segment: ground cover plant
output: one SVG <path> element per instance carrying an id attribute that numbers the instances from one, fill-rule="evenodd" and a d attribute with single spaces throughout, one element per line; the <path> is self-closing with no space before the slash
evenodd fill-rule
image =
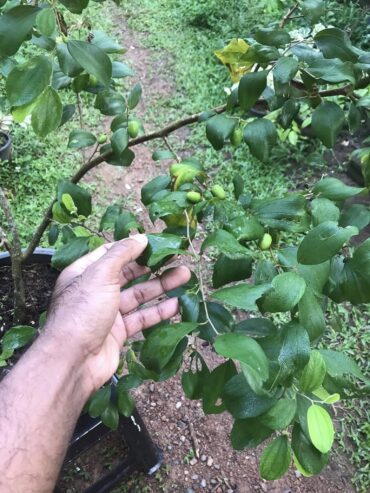
<path id="1" fill-rule="evenodd" d="M 166 139 L 170 133 L 188 124 L 205 122 L 207 138 L 217 151 L 227 144 L 246 145 L 258 160 L 265 160 L 278 139 L 277 127 L 288 130 L 302 110 L 315 133 L 327 147 L 332 147 L 347 120 L 351 129 L 359 128 L 367 116 L 368 100 L 357 91 L 368 87 L 368 53 L 352 45 L 343 31 L 327 27 L 298 41 L 291 38 L 284 26 L 299 8 L 308 23 L 315 24 L 326 11 L 322 2 L 294 4 L 278 25 L 259 30 L 251 37 L 234 39 L 216 54 L 228 68 L 235 83 L 224 106 L 179 120 L 151 134 L 144 134 L 133 112 L 141 97 L 139 84 L 123 95 L 119 80 L 131 74 L 128 66 L 111 59 L 111 54 L 122 50 L 109 37 L 77 22 L 71 28 L 66 24 L 62 4 L 79 15 L 89 2 L 61 2 L 42 7 L 5 3 L 0 22 L 0 47 L 8 56 L 2 61 L 7 94 L 14 118 L 21 120 L 30 114 L 33 130 L 42 137 L 58 129 L 82 104 L 82 93 L 104 115 L 113 116 L 110 135 L 95 135 L 86 129 L 72 130 L 68 146 L 79 149 L 92 148 L 71 180 L 59 183 L 57 194 L 24 253 L 21 246 L 5 192 L 0 192 L 1 204 L 11 232 L 2 238 L 12 257 L 15 285 L 15 319 L 22 322 L 24 305 L 21 268 L 49 226 L 49 243 L 60 242 L 52 264 L 60 269 L 103 242 L 111 231 L 117 240 L 142 227 L 132 213 L 111 205 L 101 219 L 99 231 L 93 231 L 84 223 L 92 212 L 90 193 L 76 184 L 86 173 L 104 161 L 117 166 L 129 166 L 134 159 L 133 146 L 161 138 L 165 145 L 152 158 L 173 160 L 168 174 L 156 178 L 142 188 L 142 200 L 154 222 L 160 219 L 167 226 L 162 234 L 149 234 L 149 247 L 141 261 L 156 271 L 174 255 L 191 256 L 197 271 L 187 287 L 172 294 L 181 297 L 182 321 L 175 325 L 163 324 L 147 332 L 144 341 L 132 343 L 125 355 L 124 370 L 115 399 L 107 385 L 91 399 L 88 410 L 113 428 L 117 426 L 119 413 L 130 414 L 134 405 L 129 391 L 147 379 L 162 381 L 176 373 L 189 349 L 191 364 L 181 377 L 187 397 L 201 400 L 205 413 L 230 412 L 235 421 L 231 437 L 234 448 L 253 447 L 273 435 L 260 460 L 260 473 L 266 479 L 276 479 L 286 472 L 292 460 L 303 475 L 318 474 L 327 462 L 335 434 L 330 415 L 340 397 L 350 399 L 367 393 L 369 383 L 351 358 L 327 347 L 316 349 L 326 329 L 324 312 L 328 298 L 336 303 L 349 302 L 354 305 L 370 302 L 369 269 L 369 239 L 353 249 L 350 242 L 370 221 L 367 207 L 357 204 L 347 206 L 346 200 L 368 193 L 366 188 L 349 187 L 335 178 L 325 178 L 304 193 L 289 193 L 279 197 L 258 198 L 239 174 L 234 175 L 228 191 L 209 177 L 200 161 L 191 157 L 181 160 Z M 198 346 L 188 348 L 187 337 L 190 333 L 210 343 L 226 361 L 210 372 Z M 17 61 L 16 54 L 22 43 L 35 43 L 42 51 L 24 64 Z M 205 279 L 202 256 L 210 248 L 218 252 L 211 279 Z M 72 85 L 78 104 L 63 106 L 59 95 Z M 17 345 L 10 336 L 4 336 L 2 360 L 8 359 Z M 20 326 L 7 333 L 25 339 L 36 332 Z M 250 117 L 249 110 L 257 104 L 269 113 L 262 119 Z M 198 223 L 208 223 L 212 226 L 200 245 Z M 30 94 L 23 82 L 33 76 L 34 83 Z M 9 36 L 10 23 L 16 23 L 17 29 Z M 234 318 L 231 308 L 244 311 Z M 339 102 L 330 99 L 335 96 L 343 97 Z M 209 293 L 206 284 L 217 290 Z"/>

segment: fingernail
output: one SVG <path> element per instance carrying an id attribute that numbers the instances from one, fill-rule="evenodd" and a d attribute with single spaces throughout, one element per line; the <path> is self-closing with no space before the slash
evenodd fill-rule
<path id="1" fill-rule="evenodd" d="M 148 241 L 146 235 L 142 234 L 136 234 L 131 236 L 130 235 L 130 239 L 132 239 L 144 245 L 147 245 Z"/>

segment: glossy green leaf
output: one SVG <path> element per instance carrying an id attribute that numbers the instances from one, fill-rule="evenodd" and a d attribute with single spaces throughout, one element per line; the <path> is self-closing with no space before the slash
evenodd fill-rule
<path id="1" fill-rule="evenodd" d="M 36 25 L 41 34 L 47 37 L 52 36 L 56 28 L 56 21 L 54 11 L 50 8 L 44 8 L 37 14 L 36 21 Z"/>
<path id="2" fill-rule="evenodd" d="M 251 318 L 242 321 L 235 325 L 234 330 L 235 332 L 239 332 L 254 338 L 262 338 L 275 335 L 277 331 L 277 329 L 273 322 L 269 319 L 265 318 Z"/>
<path id="3" fill-rule="evenodd" d="M 328 28 L 319 31 L 314 38 L 315 43 L 322 53 L 323 53 L 325 58 L 330 59 L 337 58 L 343 61 L 356 62 L 359 57 L 359 50 L 356 50 L 352 45 L 348 34 L 343 30 L 336 28 Z"/>
<path id="4" fill-rule="evenodd" d="M 196 328 L 198 324 L 192 323 L 180 323 L 178 324 L 166 325 L 158 327 L 151 332 L 145 341 L 140 354 L 140 358 L 145 367 L 159 373 L 170 360 L 175 351 L 177 346 L 183 338 Z"/>
<path id="5" fill-rule="evenodd" d="M 95 108 L 99 110 L 102 114 L 110 116 L 119 115 L 125 112 L 126 108 L 126 104 L 123 96 L 120 94 L 111 90 L 107 90 L 98 94 L 95 101 Z M 116 131 L 117 129 L 112 130 Z"/>
<path id="6" fill-rule="evenodd" d="M 60 247 L 55 253 L 52 258 L 52 266 L 60 271 L 82 256 L 89 252 L 89 239 L 85 237 L 79 237 L 73 239 L 66 244 Z"/>
<path id="7" fill-rule="evenodd" d="M 2 338 L 1 342 L 2 348 L 2 352 L 10 355 L 6 357 L 10 357 L 14 351 L 23 347 L 33 341 L 37 334 L 37 329 L 33 327 L 27 326 L 14 326 L 6 332 Z"/>
<path id="8" fill-rule="evenodd" d="M 223 391 L 222 396 L 223 403 L 234 418 L 240 419 L 256 417 L 261 415 L 273 406 L 277 399 L 277 393 L 272 396 L 256 395 L 249 386 L 243 373 L 239 373 L 230 379 L 226 384 Z"/>
<path id="9" fill-rule="evenodd" d="M 276 438 L 271 444 L 266 447 L 261 456 L 259 467 L 260 474 L 263 479 L 270 480 L 275 480 L 280 478 L 288 471 L 291 460 L 291 449 L 288 438 L 285 434 Z"/>
<path id="10" fill-rule="evenodd" d="M 321 223 L 327 221 L 331 221 L 338 222 L 340 214 L 339 208 L 330 200 L 323 197 L 317 198 L 312 200 L 311 205 L 311 212 L 313 219 L 313 225 L 316 226 Z"/>
<path id="11" fill-rule="evenodd" d="M 92 44 L 84 41 L 72 40 L 74 41 L 68 41 L 67 46 L 70 53 L 77 63 L 78 63 L 90 74 L 95 76 L 101 84 L 108 87 L 112 76 L 112 64 L 110 59 L 103 50 Z"/>
<path id="12" fill-rule="evenodd" d="M 62 4 L 71 12 L 75 14 L 81 14 L 84 9 L 88 6 L 89 0 L 57 0 Z"/>
<path id="13" fill-rule="evenodd" d="M 144 185 L 141 190 L 141 199 L 144 205 L 149 205 L 152 201 L 154 196 L 159 192 L 168 189 L 171 182 L 171 178 L 167 175 L 158 176 L 149 182 Z"/>
<path id="14" fill-rule="evenodd" d="M 334 427 L 329 413 L 322 407 L 318 405 L 313 404 L 308 408 L 307 415 L 307 420 L 309 436 L 312 443 L 321 453 L 326 454 L 331 449 L 334 439 Z"/>
<path id="15" fill-rule="evenodd" d="M 328 349 L 320 349 L 320 353 L 324 358 L 328 374 L 333 377 L 339 377 L 347 375 L 363 381 L 367 381 L 365 377 L 362 373 L 357 363 L 344 353 Z"/>
<path id="16" fill-rule="evenodd" d="M 283 342 L 278 358 L 278 361 L 281 366 L 281 370 L 284 375 L 288 375 L 293 373 L 297 369 L 303 368 L 308 363 L 310 355 L 310 343 L 307 331 L 298 323 L 293 321 L 284 326 L 282 334 Z"/>
<path id="17" fill-rule="evenodd" d="M 298 304 L 298 308 L 299 320 L 301 324 L 307 331 L 311 341 L 314 341 L 323 335 L 326 327 L 324 314 L 321 306 L 311 288 L 307 286 L 304 294 Z"/>
<path id="18" fill-rule="evenodd" d="M 273 288 L 264 295 L 259 305 L 264 312 L 267 311 L 272 313 L 289 311 L 298 304 L 304 293 L 306 288 L 306 284 L 303 278 L 294 272 L 288 272 L 277 275 L 271 282 L 271 287 Z"/>
<path id="19" fill-rule="evenodd" d="M 40 11 L 40 8 L 32 5 L 18 5 L 3 13 L 0 18 L 0 52 L 2 56 L 12 56 L 17 52 L 22 43 L 30 33 L 34 25 L 37 15 Z"/>
<path id="20" fill-rule="evenodd" d="M 261 224 L 256 218 L 252 216 L 248 217 L 246 215 L 242 215 L 228 221 L 227 222 L 224 227 L 229 232 L 239 241 L 237 242 L 243 241 L 258 240 L 264 236 L 265 230 Z"/>
<path id="21" fill-rule="evenodd" d="M 124 151 L 128 146 L 129 138 L 128 133 L 126 128 L 120 128 L 114 132 L 111 138 L 111 144 L 113 149 L 115 153 L 119 154 L 119 155 L 123 153 Z"/>
<path id="22" fill-rule="evenodd" d="M 217 289 L 222 286 L 231 282 L 239 281 L 244 280 L 250 277 L 252 273 L 252 259 L 247 257 L 239 259 L 231 259 L 223 254 L 221 254 L 214 265 L 213 271 L 213 275 L 212 279 L 213 287 Z"/>
<path id="23" fill-rule="evenodd" d="M 96 139 L 95 135 L 90 132 L 81 130 L 73 130 L 69 136 L 68 147 L 74 149 L 81 149 L 92 146 L 96 143 Z"/>
<path id="24" fill-rule="evenodd" d="M 192 361 L 196 360 L 197 371 L 194 372 L 190 369 L 189 371 L 183 372 L 181 379 L 182 387 L 187 398 L 192 399 L 198 399 L 202 398 L 205 389 L 207 378 L 210 374 L 210 372 L 202 357 L 196 353 Z"/>
<path id="25" fill-rule="evenodd" d="M 354 235 L 358 234 L 357 228 L 350 226 L 343 228 L 339 227 L 334 221 L 326 221 L 313 228 L 304 238 L 299 246 L 297 255 L 298 261 L 302 264 L 311 265 L 319 264 L 328 260 L 334 255 L 339 252 L 343 245 Z"/>
<path id="26" fill-rule="evenodd" d="M 114 61 L 112 61 L 112 77 L 115 78 L 122 78 L 134 75 L 134 71 L 126 64 L 122 62 Z"/>
<path id="27" fill-rule="evenodd" d="M 72 198 L 74 204 L 77 208 L 78 214 L 87 217 L 91 214 L 92 209 L 91 200 L 91 196 L 89 192 L 80 186 L 72 183 L 68 181 L 59 181 L 57 189 L 57 198 L 60 203 L 62 203 L 62 198 L 64 194 L 69 194 Z"/>
<path id="28" fill-rule="evenodd" d="M 348 119 L 347 117 L 348 122 L 349 130 L 351 134 L 355 134 L 356 132 L 360 130 L 361 126 L 362 114 L 359 108 L 357 107 L 355 103 L 351 103 L 348 113 Z"/>
<path id="29" fill-rule="evenodd" d="M 281 126 L 285 129 L 289 128 L 291 124 L 299 112 L 299 107 L 300 109 L 299 103 L 294 99 L 288 99 L 284 104 L 282 107 L 280 118 L 280 122 Z"/>
<path id="30" fill-rule="evenodd" d="M 282 29 L 266 28 L 262 28 L 256 32 L 255 37 L 256 41 L 257 41 L 263 45 L 270 46 L 279 47 L 288 43 L 291 41 L 291 37 L 286 31 Z"/>
<path id="31" fill-rule="evenodd" d="M 135 402 L 132 396 L 126 391 L 121 390 L 117 385 L 117 406 L 119 413 L 127 417 L 131 416 L 135 408 Z"/>
<path id="32" fill-rule="evenodd" d="M 275 89 L 275 93 L 279 96 L 287 96 L 289 93 L 289 84 L 296 74 L 298 70 L 298 62 L 295 58 L 291 57 L 284 56 L 278 60 L 273 70 L 274 85 Z"/>
<path id="33" fill-rule="evenodd" d="M 324 15 L 325 11 L 325 2 L 322 0 L 305 0 L 300 4 L 303 14 L 310 23 L 314 24 L 319 21 L 322 16 Z"/>
<path id="34" fill-rule="evenodd" d="M 203 390 L 203 410 L 205 414 L 218 414 L 223 412 L 226 410 L 224 403 L 218 403 L 221 397 L 225 386 L 237 373 L 235 365 L 233 361 L 229 360 L 215 368 L 207 377 Z"/>
<path id="35" fill-rule="evenodd" d="M 294 418 L 296 411 L 296 402 L 294 399 L 286 398 L 281 398 L 264 414 L 260 418 L 261 423 L 266 426 L 272 430 L 281 430 L 287 428 L 290 424 Z"/>
<path id="36" fill-rule="evenodd" d="M 140 259 L 140 263 L 143 265 L 147 265 L 153 267 L 164 259 L 171 256 L 176 255 L 179 253 L 186 253 L 181 248 L 182 244 L 182 240 L 179 236 L 171 234 L 165 233 L 158 234 L 151 234 L 147 235 L 148 241 L 148 245 L 144 253 Z"/>
<path id="37" fill-rule="evenodd" d="M 310 288 L 316 297 L 321 297 L 324 289 L 324 287 L 328 280 L 330 272 L 330 263 L 331 262 L 327 261 L 320 264 L 312 265 L 307 265 L 297 264 L 298 272 L 304 279 L 308 288 Z"/>
<path id="38" fill-rule="evenodd" d="M 319 197 L 322 197 L 330 200 L 337 201 L 345 200 L 349 198 L 367 193 L 367 189 L 347 185 L 338 179 L 331 177 L 327 177 L 317 182 L 313 189 L 313 193 Z"/>
<path id="39" fill-rule="evenodd" d="M 67 44 L 63 43 L 58 43 L 56 49 L 57 56 L 59 65 L 63 73 L 71 77 L 75 77 L 83 72 L 83 68 L 71 55 L 68 49 Z"/>
<path id="40" fill-rule="evenodd" d="M 361 230 L 368 226 L 370 222 L 370 208 L 364 204 L 352 204 L 343 210 L 339 220 L 339 224 L 341 227 L 354 226 Z"/>
<path id="41" fill-rule="evenodd" d="M 231 431 L 231 441 L 232 445 L 235 450 L 242 450 L 245 448 L 254 448 L 256 447 L 265 440 L 273 433 L 272 429 L 262 424 L 260 418 L 249 418 L 245 419 L 239 419 L 235 420 Z"/>
<path id="42" fill-rule="evenodd" d="M 259 261 L 258 260 L 254 274 L 254 282 L 256 285 L 259 284 L 269 283 L 279 274 L 273 262 L 264 259 Z"/>
<path id="43" fill-rule="evenodd" d="M 223 288 L 213 293 L 212 297 L 234 307 L 253 311 L 257 310 L 256 301 L 266 292 L 271 289 L 271 284 L 265 284 L 255 285 L 247 284 L 240 284 L 235 286 Z"/>
<path id="44" fill-rule="evenodd" d="M 305 392 L 311 392 L 319 388 L 322 384 L 324 380 L 326 373 L 326 365 L 325 361 L 323 357 L 319 351 L 312 351 L 310 355 L 309 361 L 303 369 L 299 382 L 300 388 Z"/>
<path id="45" fill-rule="evenodd" d="M 348 82 L 352 84 L 356 82 L 354 74 L 353 65 L 351 62 L 343 62 L 336 58 L 331 59 L 318 59 L 312 62 L 309 67 L 306 68 L 306 72 L 311 76 L 315 78 L 329 83 L 336 84 L 342 82 Z"/>
<path id="46" fill-rule="evenodd" d="M 119 419 L 119 415 L 117 407 L 116 407 L 111 401 L 103 412 L 102 411 L 101 417 L 102 423 L 109 428 L 113 430 L 117 430 L 118 429 Z"/>
<path id="47" fill-rule="evenodd" d="M 233 318 L 230 312 L 223 306 L 217 303 L 211 302 L 206 303 L 208 316 L 206 315 L 204 302 L 200 304 L 200 309 L 198 323 L 199 321 L 199 337 L 212 343 L 217 335 L 216 330 L 219 334 L 223 333 L 232 331 L 233 322 Z"/>
<path id="48" fill-rule="evenodd" d="M 179 301 L 182 317 L 182 321 L 187 322 L 197 322 L 199 318 L 200 306 L 200 299 L 198 294 L 190 293 L 186 293 L 179 297 Z"/>
<path id="49" fill-rule="evenodd" d="M 75 113 L 76 109 L 76 105 L 74 104 L 66 104 L 68 105 L 64 105 L 62 111 L 62 115 L 61 119 L 60 126 L 64 125 L 66 123 L 71 120 Z"/>
<path id="50" fill-rule="evenodd" d="M 116 166 L 120 166 L 127 167 L 131 165 L 135 158 L 135 153 L 130 149 L 128 148 L 125 150 L 120 154 L 118 154 L 114 152 L 106 157 L 105 161 L 109 164 Z"/>
<path id="51" fill-rule="evenodd" d="M 315 474 L 319 474 L 328 462 L 328 454 L 321 454 L 310 442 L 303 431 L 301 427 L 298 423 L 295 423 L 293 428 L 292 439 L 292 448 L 295 456 L 305 471 L 312 475 Z"/>
<path id="52" fill-rule="evenodd" d="M 306 201 L 303 195 L 299 193 L 292 193 L 282 197 L 271 197 L 260 199 L 253 199 L 251 204 L 252 212 L 259 221 L 269 227 L 283 230 L 300 232 L 307 230 L 306 211 Z"/>
<path id="53" fill-rule="evenodd" d="M 117 241 L 128 237 L 132 231 L 136 231 L 143 232 L 143 229 L 141 225 L 137 220 L 134 214 L 128 211 L 124 211 L 119 214 L 115 222 L 114 229 L 114 240 Z"/>
<path id="54" fill-rule="evenodd" d="M 175 157 L 174 153 L 172 151 L 168 150 L 158 150 L 153 153 L 152 158 L 155 161 L 170 159 L 174 159 Z"/>
<path id="55" fill-rule="evenodd" d="M 247 124 L 244 130 L 244 139 L 253 155 L 262 161 L 266 161 L 268 159 L 271 150 L 277 142 L 277 133 L 275 125 L 271 121 L 263 118 L 252 121 L 251 123 Z"/>
<path id="56" fill-rule="evenodd" d="M 211 247 L 215 247 L 222 253 L 231 259 L 236 259 L 245 257 L 249 257 L 250 253 L 248 249 L 244 247 L 235 239 L 233 235 L 223 230 L 216 230 L 215 232 L 210 234 L 203 242 L 201 248 L 201 252 L 204 252 L 207 248 Z"/>
<path id="57" fill-rule="evenodd" d="M 140 84 L 136 84 L 132 89 L 129 94 L 127 100 L 127 105 L 130 110 L 134 109 L 138 104 L 141 98 L 142 93 L 142 89 Z"/>
<path id="58" fill-rule="evenodd" d="M 44 137 L 59 127 L 61 122 L 63 111 L 62 103 L 58 94 L 50 85 L 42 94 L 39 98 L 35 107 L 32 112 L 32 127 L 36 134 L 42 137 Z"/>
<path id="59" fill-rule="evenodd" d="M 312 128 L 315 134 L 327 148 L 332 148 L 335 144 L 339 134 L 343 127 L 345 120 L 345 115 L 343 111 L 335 102 L 325 101 L 316 108 L 312 115 Z"/>
<path id="60" fill-rule="evenodd" d="M 88 409 L 90 415 L 94 418 L 100 416 L 108 406 L 110 402 L 111 394 L 111 389 L 109 385 L 98 390 L 90 399 Z"/>
<path id="61" fill-rule="evenodd" d="M 246 111 L 253 107 L 265 89 L 267 84 L 267 71 L 260 71 L 258 72 L 253 72 L 245 74 L 241 79 L 239 83 L 238 90 L 238 97 L 241 108 Z"/>
<path id="62" fill-rule="evenodd" d="M 214 347 L 217 353 L 227 358 L 237 360 L 243 363 L 242 368 L 244 374 L 251 388 L 256 392 L 261 389 L 264 382 L 268 379 L 269 373 L 268 359 L 257 342 L 253 339 L 241 333 L 234 332 L 232 333 L 224 334 L 217 337 L 214 343 Z"/>
<path id="63" fill-rule="evenodd" d="M 221 115 L 216 115 L 209 119 L 206 124 L 206 132 L 207 138 L 212 145 L 214 149 L 218 150 L 222 149 L 225 142 L 231 135 L 234 129 L 236 124 L 235 120 L 227 117 L 227 116 L 220 114 Z"/>
<path id="64" fill-rule="evenodd" d="M 12 106 L 20 106 L 28 104 L 35 100 L 46 88 L 49 85 L 52 72 L 52 67 L 50 59 L 44 56 L 37 56 L 32 58 L 26 63 L 16 66 L 10 73 L 6 81 L 6 90 L 9 101 Z"/>
<path id="65" fill-rule="evenodd" d="M 91 34 L 92 34 L 92 43 L 96 46 L 102 50 L 107 53 L 124 53 L 125 51 L 123 47 L 118 44 L 112 39 L 104 32 L 99 30 L 93 30 Z"/>

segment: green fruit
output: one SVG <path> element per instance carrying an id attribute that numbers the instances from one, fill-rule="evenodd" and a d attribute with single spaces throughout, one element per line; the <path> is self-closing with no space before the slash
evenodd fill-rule
<path id="1" fill-rule="evenodd" d="M 128 123 L 128 133 L 131 138 L 135 138 L 138 136 L 140 128 L 140 125 L 138 121 L 136 120 L 130 120 Z"/>
<path id="2" fill-rule="evenodd" d="M 179 163 L 175 163 L 171 165 L 170 169 L 170 173 L 172 177 L 177 177 L 181 171 L 183 165 Z"/>
<path id="3" fill-rule="evenodd" d="M 242 129 L 238 127 L 233 132 L 230 138 L 231 144 L 235 147 L 239 146 L 241 143 L 243 139 L 243 134 Z"/>
<path id="4" fill-rule="evenodd" d="M 193 203 L 199 203 L 202 197 L 200 193 L 199 192 L 191 191 L 189 192 L 188 192 L 186 196 L 187 200 Z"/>
<path id="5" fill-rule="evenodd" d="M 96 86 L 98 84 L 98 80 L 96 76 L 90 74 L 89 77 L 89 85 L 92 86 Z"/>
<path id="6" fill-rule="evenodd" d="M 260 249 L 263 250 L 268 250 L 270 247 L 272 243 L 272 238 L 270 234 L 266 233 L 265 233 L 262 238 L 262 239 L 259 244 Z"/>
<path id="7" fill-rule="evenodd" d="M 223 200 L 226 198 L 226 194 L 223 188 L 219 185 L 214 185 L 211 190 L 212 193 L 214 197 L 216 197 L 222 200 Z"/>
<path id="8" fill-rule="evenodd" d="M 98 144 L 102 144 L 106 143 L 107 139 L 107 135 L 105 134 L 101 134 L 98 138 L 97 140 Z"/>

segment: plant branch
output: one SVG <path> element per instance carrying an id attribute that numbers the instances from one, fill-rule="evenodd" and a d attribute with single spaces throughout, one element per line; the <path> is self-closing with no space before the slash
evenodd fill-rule
<path id="1" fill-rule="evenodd" d="M 285 25 L 291 18 L 293 14 L 299 6 L 299 4 L 297 3 L 293 5 L 285 16 L 284 16 L 279 25 L 280 28 L 283 28 Z"/>
<path id="2" fill-rule="evenodd" d="M 173 148 L 169 141 L 167 137 L 163 137 L 163 140 L 166 146 L 170 152 L 174 155 L 177 162 L 179 163 L 181 162 L 181 158 L 179 156 Z"/>
<path id="3" fill-rule="evenodd" d="M 2 209 L 10 231 L 12 235 L 12 241 L 11 248 L 12 254 L 20 256 L 22 255 L 20 238 L 16 224 L 11 210 L 10 205 L 7 199 L 4 190 L 0 185 L 0 208 Z"/>

